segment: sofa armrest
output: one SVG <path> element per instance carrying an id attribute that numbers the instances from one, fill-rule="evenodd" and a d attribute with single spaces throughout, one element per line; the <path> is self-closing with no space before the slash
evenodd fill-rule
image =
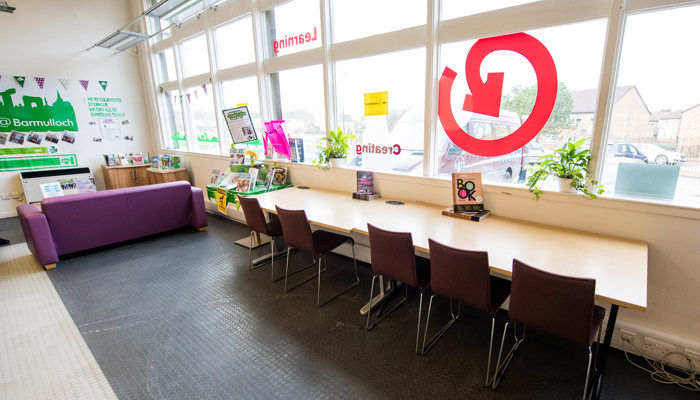
<path id="1" fill-rule="evenodd" d="M 46 217 L 37 206 L 30 204 L 17 206 L 17 212 L 22 229 L 28 246 L 31 252 L 39 264 L 48 269 L 53 268 L 59 259 L 52 235 Z"/>
<path id="2" fill-rule="evenodd" d="M 204 199 L 204 195 L 202 189 L 192 186 L 192 195 L 191 202 L 192 206 L 191 215 L 192 225 L 196 228 L 203 230 L 208 225 L 207 221 L 205 204 Z"/>

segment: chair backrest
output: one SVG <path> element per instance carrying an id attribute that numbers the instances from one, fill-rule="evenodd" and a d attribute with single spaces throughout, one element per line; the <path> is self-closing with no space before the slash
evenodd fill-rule
<path id="1" fill-rule="evenodd" d="M 300 249 L 314 252 L 314 243 L 312 231 L 304 210 L 287 210 L 276 206 L 277 212 L 282 228 L 284 239 L 288 246 L 294 247 Z"/>
<path id="2" fill-rule="evenodd" d="M 257 199 L 252 197 L 245 197 L 239 195 L 238 198 L 240 204 L 243 210 L 247 226 L 252 230 L 264 234 L 269 235 L 266 219 Z"/>
<path id="3" fill-rule="evenodd" d="M 491 302 L 491 291 L 488 253 L 484 251 L 474 251 L 454 248 L 429 239 L 431 278 L 431 288 L 436 294 L 453 299 L 470 306 L 489 312 L 494 312 Z"/>
<path id="4" fill-rule="evenodd" d="M 513 263 L 511 294 L 508 315 L 513 320 L 562 338 L 586 347 L 592 344 L 591 328 L 593 324 L 595 287 L 595 279 L 564 276 L 543 271 L 530 266 L 514 258 Z"/>
<path id="5" fill-rule="evenodd" d="M 411 232 L 396 232 L 384 230 L 367 223 L 368 229 L 370 246 L 371 262 L 371 268 L 374 273 L 383 275 L 391 279 L 394 279 L 415 287 L 418 286 L 418 282 L 416 266 L 415 253 Z"/>

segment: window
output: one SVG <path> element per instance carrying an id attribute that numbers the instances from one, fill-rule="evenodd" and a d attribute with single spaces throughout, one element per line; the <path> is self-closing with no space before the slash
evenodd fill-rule
<path id="1" fill-rule="evenodd" d="M 255 130 L 259 140 L 245 145 L 247 147 L 251 147 L 258 151 L 261 157 L 264 151 L 261 140 L 263 132 L 262 117 L 260 110 L 257 79 L 256 77 L 250 77 L 241 79 L 223 82 L 221 86 L 222 88 L 222 109 L 227 109 L 239 106 L 244 104 L 248 107 Z M 230 133 L 225 127 L 226 134 L 230 137 Z"/>
<path id="2" fill-rule="evenodd" d="M 526 32 L 546 45 L 556 65 L 559 84 L 555 106 L 547 123 L 534 140 L 550 152 L 559 147 L 569 138 L 592 137 L 592 123 L 584 123 L 582 118 L 571 114 L 575 111 L 594 115 L 596 108 L 597 92 L 606 28 L 606 20 L 596 20 L 574 24 L 564 25 Z M 489 140 L 499 139 L 516 131 L 531 113 L 537 93 L 537 79 L 532 66 L 522 55 L 509 51 L 495 51 L 486 56 L 481 65 L 482 78 L 488 72 L 504 72 L 504 80 L 500 116 L 494 117 L 471 113 L 462 110 L 465 94 L 470 92 L 465 80 L 464 67 L 467 54 L 476 41 L 472 40 L 442 45 L 440 74 L 446 66 L 458 73 L 451 95 L 452 113 L 464 132 L 478 139 Z M 436 151 L 437 175 L 449 175 L 453 172 L 481 172 L 484 180 L 493 182 L 524 183 L 528 172 L 528 165 L 536 162 L 542 154 L 531 149 L 531 144 L 510 153 L 494 157 L 482 157 L 464 151 L 454 145 L 438 121 L 438 136 Z"/>
<path id="3" fill-rule="evenodd" d="M 415 49 L 359 59 L 338 62 L 336 66 L 337 104 L 337 119 L 344 132 L 356 134 L 355 145 L 351 149 L 351 155 L 348 160 L 351 166 L 366 169 L 405 172 L 422 175 L 423 171 L 425 88 L 423 77 L 425 76 L 425 49 Z M 365 116 L 365 94 L 383 93 L 387 95 L 387 114 Z"/>
<path id="4" fill-rule="evenodd" d="M 279 56 L 319 47 L 321 46 L 321 35 L 319 2 L 315 0 L 293 0 L 264 13 L 267 29 L 268 53 L 269 57 Z"/>
<path id="5" fill-rule="evenodd" d="M 697 73 L 697 67 L 700 63 L 700 53 L 692 49 L 697 48 L 700 31 L 697 21 L 700 17 L 700 6 L 695 6 L 629 15 L 626 20 L 615 93 L 607 132 L 608 148 L 628 148 L 628 152 L 607 153 L 602 178 L 608 192 L 671 199 L 678 204 L 699 206 L 700 202 L 699 167 L 688 159 L 700 156 L 700 77 Z M 675 188 L 665 185 L 670 180 L 675 183 Z M 649 57 L 649 49 L 654 49 L 654 57 Z M 655 126 L 652 121 L 658 121 L 658 133 Z M 637 174 L 627 172 L 639 169 Z M 638 164 L 633 166 L 621 164 Z"/>
<path id="6" fill-rule="evenodd" d="M 189 104 L 190 113 L 193 132 L 193 137 L 195 141 L 195 151 L 210 154 L 220 154 L 219 138 L 214 107 L 213 97 L 210 84 L 206 84 L 201 87 L 190 88 L 186 92 L 186 97 Z"/>
<path id="7" fill-rule="evenodd" d="M 172 81 L 178 80 L 177 79 L 174 56 L 173 49 L 169 48 L 157 54 L 157 60 L 158 60 L 161 73 L 160 78 L 160 83 Z"/>
<path id="8" fill-rule="evenodd" d="M 306 162 L 312 161 L 318 157 L 317 145 L 318 139 L 326 135 L 325 110 L 322 68 L 320 65 L 313 66 L 284 71 L 268 76 L 274 91 L 273 98 L 277 97 L 279 102 L 273 101 L 273 120 L 284 120 L 283 128 L 288 138 L 298 138 L 303 140 L 304 157 Z"/>
<path id="9" fill-rule="evenodd" d="M 164 138 L 164 145 L 166 149 L 182 150 L 186 150 L 187 148 L 185 132 L 183 121 L 182 104 L 182 97 L 179 91 L 176 90 L 163 93 L 162 99 L 165 111 L 165 124 L 167 127 L 167 133 Z"/>
<path id="10" fill-rule="evenodd" d="M 255 54 L 252 21 L 250 17 L 247 17 L 220 27 L 215 30 L 216 48 L 216 52 L 218 60 L 218 68 L 222 69 L 255 62 Z"/>
<path id="11" fill-rule="evenodd" d="M 207 48 L 206 35 L 199 35 L 197 37 L 181 42 L 181 53 L 183 72 L 183 77 L 188 77 L 205 73 L 210 72 L 209 63 L 209 57 Z"/>
<path id="12" fill-rule="evenodd" d="M 369 0 L 332 0 L 334 42 L 341 42 L 425 24 L 426 20 L 427 4 L 426 0 L 385 0 L 381 1 Z M 399 13 L 401 18 L 396 18 Z"/>

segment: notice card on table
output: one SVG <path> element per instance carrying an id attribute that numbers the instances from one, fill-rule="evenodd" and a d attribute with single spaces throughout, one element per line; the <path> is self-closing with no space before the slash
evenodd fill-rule
<path id="1" fill-rule="evenodd" d="M 60 182 L 52 182 L 50 183 L 40 184 L 40 187 L 43 198 L 62 197 L 63 193 Z"/>

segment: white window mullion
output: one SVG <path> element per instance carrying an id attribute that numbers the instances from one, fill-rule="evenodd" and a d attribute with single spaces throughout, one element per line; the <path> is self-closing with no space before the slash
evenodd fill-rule
<path id="1" fill-rule="evenodd" d="M 331 13 L 331 0 L 320 0 L 320 6 L 321 42 L 324 56 L 323 69 L 326 124 L 326 135 L 330 129 L 335 130 L 337 126 L 336 94 L 335 75 L 334 61 L 331 57 L 332 32 L 331 23 L 332 18 Z"/>

